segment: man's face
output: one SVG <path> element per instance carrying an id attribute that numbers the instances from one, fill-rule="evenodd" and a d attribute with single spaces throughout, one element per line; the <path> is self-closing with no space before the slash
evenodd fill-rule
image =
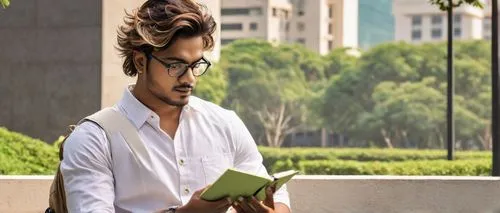
<path id="1" fill-rule="evenodd" d="M 203 56 L 203 41 L 202 37 L 194 37 L 190 38 L 179 38 L 168 48 L 164 50 L 152 53 L 153 57 L 149 59 L 149 62 L 146 74 L 147 88 L 155 97 L 170 105 L 182 107 L 188 103 L 190 95 L 196 84 L 196 79 L 191 68 L 189 68 L 180 76 L 172 76 L 173 72 L 172 71 L 181 64 L 187 64 L 191 65 L 200 61 Z M 173 64 L 170 67 L 170 75 L 169 72 L 169 67 L 165 66 L 165 64 Z"/>

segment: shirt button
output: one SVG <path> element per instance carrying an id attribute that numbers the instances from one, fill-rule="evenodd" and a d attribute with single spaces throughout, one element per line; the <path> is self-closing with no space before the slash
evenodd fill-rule
<path id="1" fill-rule="evenodd" d="M 184 190 L 184 192 L 186 195 L 189 194 L 190 190 L 186 187 Z"/>
<path id="2" fill-rule="evenodd" d="M 182 167 L 184 164 L 184 160 L 182 158 L 180 161 L 179 159 L 179 163 Z"/>

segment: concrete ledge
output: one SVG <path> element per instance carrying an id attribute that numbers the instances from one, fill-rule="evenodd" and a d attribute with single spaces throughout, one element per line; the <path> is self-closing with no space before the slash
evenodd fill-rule
<path id="1" fill-rule="evenodd" d="M 31 213 L 43 213 L 48 206 L 48 197 L 50 186 L 52 182 L 53 176 L 0 176 L 0 212 Z"/>
<path id="2" fill-rule="evenodd" d="M 295 213 L 325 213 L 329 212 L 342 213 L 483 213 L 495 213 L 500 212 L 500 178 L 492 177 L 405 176 L 297 176 L 288 185 L 289 192 L 291 193 L 292 207 Z M 52 176 L 0 176 L 0 212 L 43 212 L 47 206 L 49 188 L 52 181 Z"/>
<path id="3" fill-rule="evenodd" d="M 473 213 L 500 212 L 500 178 L 492 177 L 465 177 L 415 176 L 301 176 L 294 179 L 289 185 L 289 190 L 291 194 L 292 206 L 295 212 L 311 212 L 324 213 L 328 212 L 343 213 L 442 213 Z"/>

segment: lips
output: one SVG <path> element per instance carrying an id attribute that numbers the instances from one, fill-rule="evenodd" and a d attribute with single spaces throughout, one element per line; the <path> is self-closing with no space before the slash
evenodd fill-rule
<path id="1" fill-rule="evenodd" d="M 177 88 L 173 90 L 175 90 L 175 91 L 183 93 L 191 92 L 193 90 L 190 88 Z"/>

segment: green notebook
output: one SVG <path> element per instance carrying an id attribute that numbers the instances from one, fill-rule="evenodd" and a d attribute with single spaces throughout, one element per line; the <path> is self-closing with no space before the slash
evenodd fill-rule
<path id="1" fill-rule="evenodd" d="M 244 197 L 253 196 L 260 200 L 265 200 L 265 188 L 270 185 L 276 183 L 276 190 L 277 190 L 294 176 L 300 172 L 291 170 L 274 174 L 271 179 L 247 173 L 233 169 L 227 169 L 216 181 L 201 194 L 201 198 L 208 201 L 215 201 L 229 196 L 232 200 L 236 200 L 240 196 Z"/>

